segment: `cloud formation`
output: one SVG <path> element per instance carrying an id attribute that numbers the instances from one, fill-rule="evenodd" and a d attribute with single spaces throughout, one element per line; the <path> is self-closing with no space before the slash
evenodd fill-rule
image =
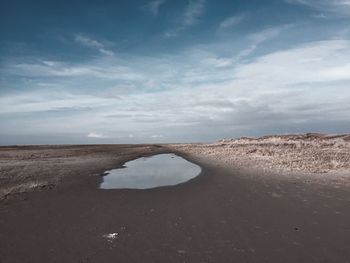
<path id="1" fill-rule="evenodd" d="M 205 12 L 205 10 L 206 0 L 189 0 L 189 2 L 185 9 L 179 22 L 179 24 L 176 28 L 169 30 L 165 32 L 165 37 L 175 37 L 181 32 L 192 26 L 196 25 L 199 21 L 199 19 Z"/>
<path id="2" fill-rule="evenodd" d="M 250 56 L 260 45 L 277 37 L 281 34 L 286 32 L 295 26 L 292 24 L 283 25 L 270 27 L 258 32 L 250 34 L 247 37 L 249 41 L 245 48 L 239 51 L 237 55 L 233 57 L 223 58 L 214 57 L 203 59 L 202 63 L 214 66 L 219 68 L 222 67 L 227 67 L 239 62 L 245 58 Z M 228 21 L 231 19 L 227 20 Z"/>
<path id="3" fill-rule="evenodd" d="M 290 3 L 300 4 L 308 6 L 317 10 L 321 10 L 325 12 L 330 12 L 342 15 L 349 16 L 350 14 L 350 1 L 348 0 L 285 0 Z"/>
<path id="4" fill-rule="evenodd" d="M 101 139 L 108 138 L 108 137 L 102 134 L 97 133 L 93 132 L 91 132 L 86 136 L 89 138 L 94 138 Z"/>
<path id="5" fill-rule="evenodd" d="M 190 0 L 188 5 L 184 13 L 184 17 L 183 24 L 185 26 L 189 26 L 193 25 L 197 23 L 200 16 L 204 13 L 206 0 Z"/>
<path id="6" fill-rule="evenodd" d="M 226 30 L 230 28 L 234 27 L 241 23 L 245 18 L 246 20 L 246 15 L 241 14 L 239 15 L 235 15 L 227 18 L 222 21 L 219 26 L 219 30 L 221 31 Z"/>
<path id="7" fill-rule="evenodd" d="M 95 49 L 103 55 L 112 56 L 114 55 L 114 52 L 110 50 L 107 49 L 104 44 L 96 40 L 86 36 L 82 34 L 76 34 L 74 37 L 75 42 L 83 46 Z"/>
<path id="8" fill-rule="evenodd" d="M 158 16 L 160 7 L 167 2 L 165 1 L 167 0 L 155 0 L 148 3 L 144 6 L 144 9 L 149 13 L 154 16 Z"/>
<path id="9" fill-rule="evenodd" d="M 215 140 L 224 137 L 306 131 L 343 131 L 350 129 L 348 119 L 350 113 L 348 84 L 350 80 L 350 40 L 330 40 L 328 41 L 317 41 L 282 50 L 275 51 L 248 61 L 226 65 L 222 67 L 214 67 L 210 64 L 200 63 L 207 57 L 215 57 L 216 50 L 207 51 L 189 50 L 172 57 L 158 57 L 154 58 L 136 57 L 124 61 L 103 58 L 90 64 L 76 66 L 98 72 L 105 68 L 122 67 L 139 76 L 139 80 L 133 79 L 135 92 L 120 93 L 116 90 L 112 94 L 117 95 L 119 99 L 90 92 L 78 93 L 58 90 L 38 89 L 19 94 L 9 94 L 0 98 L 0 120 L 11 116 L 2 132 L 24 131 L 29 134 L 45 133 L 50 134 L 56 133 L 64 123 L 70 123 L 70 130 L 78 134 L 88 134 L 90 138 L 106 138 L 124 142 L 131 141 L 163 140 L 174 141 Z M 150 77 L 163 88 L 160 92 L 152 92 L 153 86 L 142 91 L 137 88 L 148 81 Z M 111 80 L 107 74 L 101 74 L 99 79 L 88 79 L 92 87 L 100 86 L 103 81 L 112 82 L 118 81 L 117 76 Z M 38 71 L 21 71 L 22 76 L 28 74 L 32 77 L 46 67 L 49 69 L 58 63 L 43 63 Z M 267 41 L 265 35 L 276 36 L 271 33 L 261 33 L 248 38 L 251 42 Z M 70 85 L 74 86 L 87 76 L 82 70 L 80 75 L 75 75 Z M 68 85 L 60 83 L 62 76 L 58 76 L 56 85 Z M 98 127 L 100 132 L 90 132 L 92 127 Z M 33 113 L 41 118 L 30 119 Z M 25 119 L 15 117 L 27 115 Z M 59 113 L 56 109 L 65 109 Z M 164 134 L 164 138 L 155 135 Z M 133 137 L 128 136 L 133 130 Z M 60 67 L 68 66 L 62 63 Z M 11 73 L 18 74 L 18 70 Z"/>
<path id="10" fill-rule="evenodd" d="M 18 10 L 12 5 L 7 5 L 8 16 L 4 17 L 4 23 L 12 26 L 3 27 L 1 46 L 0 81 L 0 144 L 35 143 L 136 143 L 141 142 L 212 141 L 225 137 L 260 135 L 268 133 L 315 132 L 348 132 L 350 128 L 349 118 L 350 114 L 350 62 L 349 0 L 283 0 L 276 5 L 275 1 L 263 3 L 259 0 L 246 1 L 220 1 L 188 0 L 184 1 L 146 0 L 135 10 L 135 3 L 123 0 L 123 9 L 120 1 L 107 3 L 87 2 L 80 6 L 71 2 L 72 9 L 81 8 L 78 21 L 75 12 L 63 12 L 58 5 L 58 12 L 63 14 L 61 20 L 54 19 L 50 4 L 43 4 L 40 9 L 23 2 L 23 16 L 16 16 Z M 114 49 L 118 51 L 118 56 L 114 55 Z M 139 15 L 143 12 L 149 15 Z"/>
<path id="11" fill-rule="evenodd" d="M 251 41 L 250 45 L 239 53 L 236 59 L 239 60 L 250 55 L 252 53 L 259 47 L 259 45 L 278 36 L 283 32 L 284 32 L 294 26 L 292 24 L 288 24 L 286 25 L 281 25 L 267 28 L 259 32 L 251 34 L 248 37 Z"/>

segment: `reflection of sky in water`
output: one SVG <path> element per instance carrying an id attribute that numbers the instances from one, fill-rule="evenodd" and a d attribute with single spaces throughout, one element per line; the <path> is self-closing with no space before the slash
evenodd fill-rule
<path id="1" fill-rule="evenodd" d="M 124 168 L 106 171 L 107 175 L 103 177 L 103 181 L 99 187 L 103 189 L 114 189 L 127 188 L 144 189 L 170 185 L 174 185 L 185 182 L 199 175 L 201 168 L 198 166 L 174 154 L 161 154 L 145 158 L 140 158 L 126 163 Z"/>

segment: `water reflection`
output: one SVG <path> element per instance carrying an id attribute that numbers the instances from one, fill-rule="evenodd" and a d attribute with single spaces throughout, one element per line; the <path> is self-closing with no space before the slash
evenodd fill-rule
<path id="1" fill-rule="evenodd" d="M 149 157 L 141 158 L 127 162 L 124 168 L 115 169 L 106 171 L 107 175 L 103 177 L 103 181 L 100 185 L 100 189 L 123 189 L 127 188 L 140 189 L 144 189 L 170 185 L 174 185 L 185 182 L 199 175 L 201 171 L 200 167 L 174 154 L 160 154 Z"/>

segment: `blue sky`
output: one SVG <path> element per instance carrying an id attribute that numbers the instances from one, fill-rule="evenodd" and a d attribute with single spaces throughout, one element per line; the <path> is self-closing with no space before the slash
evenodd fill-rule
<path id="1" fill-rule="evenodd" d="M 96 1 L 5 1 L 0 12 L 0 144 L 98 143 L 182 142 L 213 141 L 226 137 L 253 136 L 278 133 L 315 132 L 342 133 L 350 131 L 350 0 L 246 0 L 216 1 L 212 0 Z"/>

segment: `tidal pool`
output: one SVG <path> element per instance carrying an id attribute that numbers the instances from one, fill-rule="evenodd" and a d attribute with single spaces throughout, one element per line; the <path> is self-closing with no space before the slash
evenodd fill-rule
<path id="1" fill-rule="evenodd" d="M 164 186 L 174 185 L 185 182 L 199 175 L 202 169 L 197 165 L 190 162 L 174 154 L 160 154 L 149 157 L 145 157 L 126 162 L 123 168 L 114 169 L 106 171 L 106 175 L 103 177 L 103 181 L 100 185 L 100 189 L 146 189 Z"/>

